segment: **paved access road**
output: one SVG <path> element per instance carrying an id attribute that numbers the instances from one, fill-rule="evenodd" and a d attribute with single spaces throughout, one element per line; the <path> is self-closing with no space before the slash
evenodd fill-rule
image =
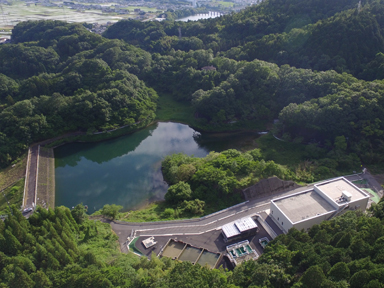
<path id="1" fill-rule="evenodd" d="M 24 204 L 25 204 L 24 208 L 32 208 L 35 201 L 36 186 L 37 176 L 37 167 L 38 149 L 38 145 L 36 145 L 29 148 L 31 149 L 29 163 L 27 179 L 27 185 L 25 193 L 25 199 L 26 197 Z"/>
<path id="2" fill-rule="evenodd" d="M 250 201 L 244 202 L 226 209 L 206 216 L 201 218 L 175 221 L 150 222 L 136 223 L 115 221 L 110 223 L 113 229 L 119 237 L 120 243 L 125 243 L 128 236 L 160 236 L 183 235 L 197 235 L 214 230 L 219 229 L 224 225 L 244 217 L 251 216 L 266 210 L 269 209 L 271 199 L 309 189 L 309 185 L 305 187 L 301 187 L 291 191 L 273 195 Z"/>

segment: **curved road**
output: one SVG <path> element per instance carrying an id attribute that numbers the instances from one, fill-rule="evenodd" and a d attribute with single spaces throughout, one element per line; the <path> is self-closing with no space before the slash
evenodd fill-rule
<path id="1" fill-rule="evenodd" d="M 110 224 L 115 233 L 119 236 L 119 242 L 123 243 L 127 241 L 127 237 L 134 236 L 160 236 L 183 235 L 197 235 L 219 229 L 224 225 L 233 222 L 238 219 L 257 214 L 269 209 L 270 205 L 270 199 L 295 193 L 309 189 L 310 186 L 304 186 L 290 191 L 272 195 L 265 197 L 241 203 L 221 211 L 205 216 L 201 218 L 193 219 L 170 221 L 136 223 L 119 221 L 112 221 Z"/>
<path id="2" fill-rule="evenodd" d="M 258 214 L 270 208 L 270 202 L 272 199 L 300 192 L 312 188 L 315 183 L 286 192 L 279 193 L 241 203 L 226 209 L 206 216 L 201 218 L 193 219 L 171 221 L 151 222 L 136 223 L 119 221 L 114 221 L 110 223 L 112 228 L 119 237 L 120 244 L 127 241 L 127 237 L 134 236 L 160 236 L 183 235 L 199 235 L 214 230 L 221 229 L 222 226 L 241 218 Z M 344 177 L 352 181 L 362 176 L 356 174 Z M 273 223 L 269 222 L 270 226 L 277 226 Z M 275 231 L 279 235 L 279 231 Z"/>

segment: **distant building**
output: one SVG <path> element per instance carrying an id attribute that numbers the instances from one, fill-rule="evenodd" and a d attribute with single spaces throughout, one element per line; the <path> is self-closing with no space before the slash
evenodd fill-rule
<path id="1" fill-rule="evenodd" d="M 140 12 L 142 10 L 138 8 L 137 8 L 133 10 L 135 11 L 133 12 Z"/>
<path id="2" fill-rule="evenodd" d="M 9 39 L 5 38 L 0 38 L 0 44 L 10 43 L 9 42 L 11 41 Z"/>
<path id="3" fill-rule="evenodd" d="M 279 227 L 286 233 L 290 228 L 294 227 L 299 230 L 303 229 L 306 231 L 314 225 L 339 215 L 348 210 L 360 210 L 365 211 L 369 199 L 369 195 L 343 177 L 315 184 L 313 188 L 297 193 L 271 200 L 270 211 L 270 216 Z"/>
<path id="4" fill-rule="evenodd" d="M 258 227 L 257 225 L 251 217 L 247 217 L 235 221 L 231 223 L 227 224 L 222 227 L 222 234 L 224 238 L 225 243 L 226 242 L 241 238 L 244 238 L 250 235 L 256 234 L 258 231 Z"/>
<path id="5" fill-rule="evenodd" d="M 212 66 L 206 66 L 201 68 L 201 70 L 211 71 L 215 71 L 217 69 L 215 67 L 211 65 Z"/>

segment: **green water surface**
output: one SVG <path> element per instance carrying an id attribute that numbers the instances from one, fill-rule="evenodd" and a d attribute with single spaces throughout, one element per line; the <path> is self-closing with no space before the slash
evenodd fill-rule
<path id="1" fill-rule="evenodd" d="M 205 157 L 211 150 L 220 151 L 250 142 L 257 137 L 257 133 L 217 134 L 200 134 L 188 126 L 183 124 L 167 122 L 168 123 L 158 123 L 132 134 L 115 139 L 97 143 L 73 143 L 62 146 L 55 149 L 56 201 L 55 205 L 63 205 L 71 208 L 79 203 L 88 205 L 90 214 L 100 209 L 106 204 L 113 204 L 122 205 L 125 211 L 139 208 L 150 202 L 163 199 L 169 186 L 164 182 L 161 170 L 161 161 L 167 155 L 181 152 L 198 157 Z"/>

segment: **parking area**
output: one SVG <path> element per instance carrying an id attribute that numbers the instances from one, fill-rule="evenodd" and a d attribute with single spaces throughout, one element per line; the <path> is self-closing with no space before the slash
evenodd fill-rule
<path id="1" fill-rule="evenodd" d="M 255 221 L 259 228 L 259 231 L 254 235 L 247 237 L 243 238 L 239 238 L 235 240 L 229 242 L 225 242 L 223 236 L 221 232 L 221 228 L 205 233 L 198 235 L 183 235 L 161 236 L 155 236 L 154 240 L 158 243 L 153 246 L 146 249 L 142 242 L 142 241 L 148 238 L 148 236 L 143 236 L 139 237 L 135 244 L 135 248 L 139 250 L 142 254 L 150 258 L 152 253 L 158 255 L 170 239 L 178 240 L 191 245 L 195 247 L 202 248 L 212 252 L 221 253 L 225 254 L 226 250 L 226 246 L 245 240 L 248 240 L 252 248 L 260 255 L 263 253 L 263 249 L 259 243 L 259 238 L 267 237 L 272 240 L 270 236 L 267 232 L 261 225 L 258 220 Z M 218 265 L 219 268 L 221 265 L 225 268 L 232 269 L 231 265 L 229 260 L 224 257 Z"/>

